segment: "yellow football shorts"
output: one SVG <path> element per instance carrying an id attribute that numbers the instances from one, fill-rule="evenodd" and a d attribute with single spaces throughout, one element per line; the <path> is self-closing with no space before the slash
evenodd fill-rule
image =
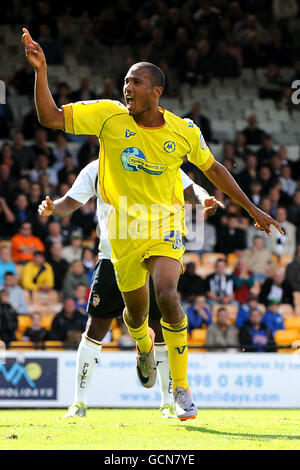
<path id="1" fill-rule="evenodd" d="M 119 259 L 116 259 L 113 254 L 112 259 L 116 275 L 118 286 L 121 292 L 127 292 L 135 290 L 145 285 L 148 272 L 145 265 L 144 261 L 152 256 L 162 256 L 172 258 L 180 261 L 182 273 L 183 271 L 183 261 L 182 259 L 185 249 L 182 243 L 182 235 L 175 231 L 175 236 L 172 232 L 169 237 L 166 237 L 162 240 L 156 240 L 150 239 L 146 241 L 138 248 L 130 252 L 130 245 L 129 245 L 127 254 Z"/>

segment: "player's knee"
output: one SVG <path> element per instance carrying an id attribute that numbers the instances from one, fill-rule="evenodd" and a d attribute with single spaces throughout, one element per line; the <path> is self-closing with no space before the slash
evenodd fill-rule
<path id="1" fill-rule="evenodd" d="M 167 312 L 172 311 L 174 310 L 174 306 L 178 304 L 178 298 L 176 289 L 173 287 L 166 286 L 168 287 L 158 287 L 156 292 L 157 300 L 158 305 L 162 312 Z"/>

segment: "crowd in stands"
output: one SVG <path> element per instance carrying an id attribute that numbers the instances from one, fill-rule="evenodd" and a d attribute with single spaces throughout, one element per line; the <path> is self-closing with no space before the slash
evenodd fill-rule
<path id="1" fill-rule="evenodd" d="M 72 89 L 67 82 L 61 81 L 53 92 L 58 107 L 71 101 L 105 98 L 122 100 L 121 92 L 124 73 L 132 63 L 142 60 L 152 61 L 161 67 L 166 75 L 166 95 L 180 97 L 182 84 L 203 88 L 214 78 L 238 78 L 243 67 L 266 67 L 265 74 L 258 83 L 259 97 L 274 100 L 279 108 L 287 95 L 288 109 L 292 106 L 288 91 L 292 80 L 300 79 L 299 43 L 289 24 L 300 16 L 300 1 L 290 0 L 288 9 L 282 1 L 261 1 L 190 0 L 186 2 L 157 0 L 152 2 L 120 0 L 113 6 L 107 0 L 96 4 L 86 1 L 83 13 L 75 4 L 67 8 L 54 4 L 15 1 L 0 17 L 0 24 L 25 25 L 43 48 L 49 65 L 63 64 L 70 50 L 77 54 L 78 65 L 106 63 L 104 69 L 109 71 L 100 97 L 90 84 L 89 77 L 83 76 L 79 88 Z M 284 330 L 287 317 L 300 315 L 298 295 L 300 291 L 300 160 L 289 161 L 287 147 L 277 145 L 259 122 L 259 115 L 251 114 L 246 127 L 235 135 L 232 141 L 224 140 L 220 160 L 254 203 L 277 220 L 284 234 L 272 228 L 272 237 L 257 231 L 247 213 L 209 183 L 195 166 L 185 160 L 182 167 L 191 178 L 224 203 L 225 208 L 205 220 L 196 230 L 203 230 L 203 237 L 186 238 L 185 272 L 180 279 L 178 290 L 182 305 L 188 316 L 191 339 L 195 330 L 205 330 L 205 345 L 212 350 L 235 348 L 246 351 L 276 351 L 276 332 Z M 98 157 L 99 148 L 97 136 L 91 136 L 74 140 L 73 136 L 40 128 L 34 107 L 25 115 L 20 127 L 16 128 L 9 102 L 12 95 L 33 97 L 34 73 L 26 60 L 12 76 L 0 77 L 7 85 L 7 106 L 0 105 L 0 286 L 0 338 L 7 344 L 17 339 L 27 341 L 61 341 L 68 345 L 77 343 L 87 321 L 86 307 L 93 270 L 97 259 L 98 239 L 96 231 L 96 201 L 92 199 L 72 215 L 61 218 L 38 216 L 37 207 L 46 194 L 53 198 L 62 197 L 72 185 L 80 170 L 88 163 Z M 201 129 L 208 143 L 216 143 L 209 117 L 203 114 L 201 104 L 196 101 L 185 117 L 190 117 Z M 127 48 L 117 69 L 105 61 L 105 51 L 121 46 Z M 186 220 L 190 233 L 195 233 L 198 207 L 188 207 Z M 282 77 L 279 70 L 284 65 L 294 70 L 292 76 Z M 22 321 L 28 314 L 32 316 L 30 324 Z M 75 140 L 78 144 L 76 149 L 71 145 Z M 118 324 L 121 333 L 124 325 Z"/>

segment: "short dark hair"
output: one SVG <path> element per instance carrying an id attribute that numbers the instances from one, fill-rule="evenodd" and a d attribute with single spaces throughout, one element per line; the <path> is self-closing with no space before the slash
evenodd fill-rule
<path id="1" fill-rule="evenodd" d="M 164 90 L 165 86 L 165 76 L 163 71 L 157 66 L 152 63 L 148 62 L 140 62 L 136 64 L 133 65 L 140 67 L 141 68 L 147 68 L 151 74 L 153 86 L 158 86 L 163 88 Z"/>

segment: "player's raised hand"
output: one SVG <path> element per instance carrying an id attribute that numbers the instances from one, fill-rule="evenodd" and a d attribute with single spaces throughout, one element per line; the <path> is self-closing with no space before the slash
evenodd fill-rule
<path id="1" fill-rule="evenodd" d="M 22 41 L 25 47 L 25 52 L 27 59 L 32 66 L 36 71 L 42 68 L 42 67 L 46 67 L 46 61 L 44 53 L 42 49 L 38 43 L 34 41 L 33 40 L 29 32 L 26 28 L 21 29 L 23 30 Z"/>
<path id="2" fill-rule="evenodd" d="M 204 200 L 204 208 L 203 213 L 208 216 L 210 216 L 214 215 L 218 207 L 224 208 L 224 207 L 223 203 L 218 200 L 214 197 L 210 197 Z"/>
<path id="3" fill-rule="evenodd" d="M 270 227 L 272 225 L 274 225 L 281 234 L 285 234 L 277 222 L 270 216 L 261 210 L 256 207 L 255 212 L 251 214 L 255 221 L 255 228 L 259 230 L 263 231 L 267 233 L 267 235 L 271 236 L 272 234 Z"/>
<path id="4" fill-rule="evenodd" d="M 46 199 L 42 201 L 38 208 L 38 214 L 43 216 L 47 216 L 47 217 L 51 216 L 53 212 L 55 207 L 54 203 L 50 198 L 49 196 L 46 196 Z"/>

